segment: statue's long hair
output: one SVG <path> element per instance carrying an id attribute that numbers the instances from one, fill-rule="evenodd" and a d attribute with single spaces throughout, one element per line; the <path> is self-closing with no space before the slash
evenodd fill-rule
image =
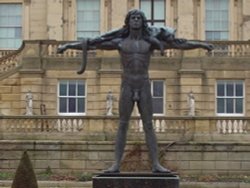
<path id="1" fill-rule="evenodd" d="M 104 34 L 99 37 L 94 41 L 96 41 L 100 43 L 104 41 L 107 41 L 112 40 L 116 38 L 124 39 L 129 36 L 130 29 L 129 27 L 130 17 L 133 15 L 137 14 L 141 16 L 142 20 L 142 38 L 152 44 L 156 46 L 161 50 L 161 54 L 165 53 L 164 52 L 164 48 L 163 46 L 157 37 L 152 35 L 152 30 L 151 32 L 150 28 L 147 23 L 145 14 L 140 10 L 136 9 L 131 9 L 127 14 L 124 22 L 124 26 L 121 28 Z"/>
<path id="2" fill-rule="evenodd" d="M 135 14 L 139 14 L 142 18 L 142 26 L 143 36 L 148 37 L 150 36 L 149 29 L 148 25 L 146 20 L 147 20 L 145 15 L 144 12 L 140 11 L 142 10 L 135 9 L 130 10 L 127 14 L 124 22 L 124 27 L 123 25 L 124 30 L 126 30 L 125 34 L 126 32 L 127 36 L 129 32 L 129 21 L 131 16 Z"/>

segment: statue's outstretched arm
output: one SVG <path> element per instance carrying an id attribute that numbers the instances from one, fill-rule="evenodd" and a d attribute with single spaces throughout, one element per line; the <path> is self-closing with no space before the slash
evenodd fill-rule
<path id="1" fill-rule="evenodd" d="M 119 48 L 119 43 L 120 43 L 122 39 L 121 38 L 117 38 L 110 40 L 99 40 L 101 41 L 96 40 L 96 38 L 94 39 L 89 39 L 88 44 L 88 50 L 93 50 L 97 49 L 104 50 L 118 50 Z"/>
<path id="2" fill-rule="evenodd" d="M 200 48 L 210 51 L 214 49 L 214 46 L 212 44 L 200 41 L 190 40 L 176 38 L 171 42 L 164 42 L 163 40 L 164 49 L 175 49 L 188 50 Z"/>
<path id="3" fill-rule="evenodd" d="M 69 49 L 82 50 L 82 61 L 80 69 L 76 72 L 79 74 L 81 74 L 85 71 L 87 63 L 87 51 L 90 50 L 99 49 L 108 50 L 112 50 L 119 49 L 119 43 L 121 39 L 116 39 L 109 41 L 98 41 L 95 39 L 83 39 L 82 41 L 78 42 L 67 43 L 63 45 L 58 47 L 57 52 L 58 53 L 62 53 L 66 50 Z"/>
<path id="4" fill-rule="evenodd" d="M 70 49 L 79 50 L 83 50 L 83 44 L 86 43 L 87 45 L 87 50 L 94 50 L 98 49 L 107 50 L 117 50 L 118 48 L 118 44 L 121 39 L 119 39 L 119 38 L 108 41 L 97 41 L 95 37 L 94 39 L 83 39 L 82 41 L 76 42 L 72 42 L 64 44 L 58 47 L 57 52 L 58 53 L 63 53 L 65 50 Z"/>
<path id="5" fill-rule="evenodd" d="M 69 49 L 82 50 L 82 43 L 84 42 L 80 41 L 78 42 L 72 42 L 64 44 L 59 46 L 57 50 L 57 53 L 63 53 L 65 50 Z"/>

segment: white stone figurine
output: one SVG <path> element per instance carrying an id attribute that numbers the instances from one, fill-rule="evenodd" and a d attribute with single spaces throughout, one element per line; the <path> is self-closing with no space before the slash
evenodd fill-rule
<path id="1" fill-rule="evenodd" d="M 30 90 L 29 90 L 27 94 L 26 95 L 26 99 L 25 97 L 26 101 L 26 111 L 25 115 L 33 115 L 33 96 Z"/>
<path id="2" fill-rule="evenodd" d="M 108 116 L 112 116 L 113 114 L 112 109 L 113 111 L 113 102 L 114 98 L 112 93 L 113 92 L 109 91 L 106 98 L 106 115 Z"/>
<path id="3" fill-rule="evenodd" d="M 187 100 L 189 109 L 188 114 L 190 116 L 195 116 L 195 98 L 192 91 L 188 94 L 188 102 Z"/>

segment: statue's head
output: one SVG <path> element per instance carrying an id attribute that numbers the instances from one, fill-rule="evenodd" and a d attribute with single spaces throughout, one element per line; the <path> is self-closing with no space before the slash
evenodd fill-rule
<path id="1" fill-rule="evenodd" d="M 140 11 L 142 10 L 137 9 L 133 9 L 129 11 L 126 16 L 124 23 L 125 23 L 125 27 L 129 27 L 129 22 L 131 15 L 138 14 L 142 17 L 142 28 L 143 30 L 147 30 L 148 26 L 147 22 L 146 21 L 146 17 L 144 13 L 145 12 Z"/>

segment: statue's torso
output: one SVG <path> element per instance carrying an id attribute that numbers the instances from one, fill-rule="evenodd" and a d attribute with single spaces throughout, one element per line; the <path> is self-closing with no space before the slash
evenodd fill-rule
<path id="1" fill-rule="evenodd" d="M 123 81 L 124 81 L 134 88 L 141 88 L 144 84 L 145 80 L 148 80 L 148 71 L 151 53 L 150 44 L 144 40 L 143 39 L 139 40 L 131 39 L 128 38 L 120 42 L 120 50 L 121 60 L 123 68 Z"/>

